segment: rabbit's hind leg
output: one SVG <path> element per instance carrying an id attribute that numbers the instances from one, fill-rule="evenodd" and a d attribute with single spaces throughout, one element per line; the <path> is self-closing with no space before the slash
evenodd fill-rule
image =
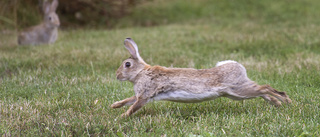
<path id="1" fill-rule="evenodd" d="M 250 82 L 242 85 L 233 86 L 229 86 L 229 88 L 226 88 L 226 94 L 223 96 L 236 100 L 240 100 L 253 98 L 257 97 L 261 97 L 267 101 L 269 101 L 275 105 L 278 106 L 282 105 L 280 101 L 288 103 L 291 103 L 291 101 L 289 97 L 287 96 L 285 92 L 280 92 L 274 89 L 268 85 L 258 85 L 254 83 Z"/>
<path id="2" fill-rule="evenodd" d="M 283 102 L 287 103 L 291 103 L 292 102 L 291 100 L 286 93 L 287 92 L 280 92 L 268 85 L 261 85 L 259 91 L 261 91 L 263 93 L 267 94 L 276 98 L 282 101 Z"/>

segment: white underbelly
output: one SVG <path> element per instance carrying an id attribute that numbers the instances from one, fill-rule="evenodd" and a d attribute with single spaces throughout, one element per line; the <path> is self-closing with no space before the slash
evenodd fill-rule
<path id="1" fill-rule="evenodd" d="M 201 93 L 193 93 L 185 91 L 180 90 L 178 91 L 174 91 L 164 92 L 157 95 L 150 100 L 151 101 L 158 101 L 162 100 L 178 102 L 189 103 L 193 103 L 205 101 L 212 100 L 220 96 L 218 92 L 216 91 L 212 91 Z"/>

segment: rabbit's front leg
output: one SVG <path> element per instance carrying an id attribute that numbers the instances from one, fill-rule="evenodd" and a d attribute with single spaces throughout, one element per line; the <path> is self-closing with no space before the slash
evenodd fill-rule
<path id="1" fill-rule="evenodd" d="M 111 107 L 114 108 L 119 108 L 125 105 L 130 105 L 136 102 L 136 96 L 132 96 L 132 97 L 124 99 L 125 100 L 118 101 L 112 104 Z"/>
<path id="2" fill-rule="evenodd" d="M 120 116 L 122 117 L 126 117 L 129 116 L 138 110 L 148 102 L 148 99 L 144 99 L 138 98 L 136 102 L 124 113 Z"/>

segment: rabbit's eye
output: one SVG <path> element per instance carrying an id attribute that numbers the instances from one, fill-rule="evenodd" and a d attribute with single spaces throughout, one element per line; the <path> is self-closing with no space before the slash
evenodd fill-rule
<path id="1" fill-rule="evenodd" d="M 50 22 L 52 19 L 50 16 L 49 18 Z"/>
<path id="2" fill-rule="evenodd" d="M 130 62 L 126 62 L 125 64 L 125 68 L 126 66 L 127 68 L 131 66 Z"/>

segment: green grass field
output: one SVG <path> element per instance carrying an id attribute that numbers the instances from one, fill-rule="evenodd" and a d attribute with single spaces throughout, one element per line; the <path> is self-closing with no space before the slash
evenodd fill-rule
<path id="1" fill-rule="evenodd" d="M 0 135 L 5 136 L 178 136 L 320 136 L 320 32 L 320 2 L 313 0 L 300 1 L 296 0 L 234 1 L 216 1 L 202 0 L 189 4 L 182 0 L 161 2 L 157 1 L 138 6 L 130 17 L 124 18 L 121 25 L 130 24 L 137 27 L 108 30 L 76 30 L 60 31 L 58 41 L 51 45 L 30 46 L 20 47 L 16 45 L 16 34 L 12 32 L 1 33 L 0 40 Z M 268 84 L 281 91 L 286 91 L 292 100 L 292 104 L 275 107 L 267 103 L 261 98 L 242 101 L 234 101 L 227 98 L 219 98 L 215 100 L 201 103 L 189 104 L 166 102 L 157 102 L 149 103 L 131 117 L 127 118 L 120 117 L 128 108 L 113 109 L 109 106 L 114 102 L 134 95 L 132 83 L 126 82 L 120 82 L 116 80 L 115 72 L 123 60 L 130 56 L 123 44 L 123 40 L 127 37 L 133 38 L 138 45 L 141 56 L 148 64 L 178 67 L 191 67 L 201 69 L 214 67 L 216 62 L 229 59 L 237 61 L 247 67 L 248 77 L 260 84 Z M 154 27 L 138 27 L 146 23 Z"/>

